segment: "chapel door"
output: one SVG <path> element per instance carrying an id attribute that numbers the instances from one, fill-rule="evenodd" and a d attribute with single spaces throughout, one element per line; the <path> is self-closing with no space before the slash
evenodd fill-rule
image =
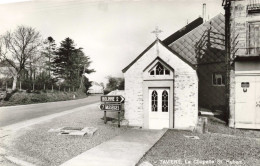
<path id="1" fill-rule="evenodd" d="M 156 129 L 169 128 L 169 100 L 170 96 L 169 92 L 169 88 L 152 88 L 150 89 L 149 90 L 149 129 Z"/>

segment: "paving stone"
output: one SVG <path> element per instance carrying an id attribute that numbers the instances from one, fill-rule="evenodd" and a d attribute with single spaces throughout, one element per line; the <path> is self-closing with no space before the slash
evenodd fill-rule
<path id="1" fill-rule="evenodd" d="M 93 135 L 97 130 L 97 128 L 93 127 L 86 127 L 80 131 L 85 132 L 86 132 L 88 136 L 93 136 Z"/>
<path id="2" fill-rule="evenodd" d="M 54 132 L 59 132 L 58 136 L 59 135 L 66 135 L 81 136 L 85 136 L 85 135 L 89 136 L 93 136 L 93 135 L 97 130 L 97 128 L 93 127 L 86 127 L 82 129 L 82 128 L 66 127 L 62 128 L 61 127 L 58 131 L 58 129 L 54 130 L 51 131 Z"/>
<path id="3" fill-rule="evenodd" d="M 48 132 L 61 132 L 61 129 L 63 128 L 59 128 L 55 129 L 49 129 Z"/>

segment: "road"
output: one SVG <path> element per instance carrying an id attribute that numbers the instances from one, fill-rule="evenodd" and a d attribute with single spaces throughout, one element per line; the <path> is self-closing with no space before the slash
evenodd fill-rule
<path id="1" fill-rule="evenodd" d="M 0 127 L 2 127 L 20 122 L 40 117 L 48 115 L 65 111 L 73 109 L 79 107 L 95 103 L 101 100 L 99 95 L 93 95 L 95 96 L 90 96 L 86 98 L 82 99 L 65 101 L 46 103 L 34 104 L 26 105 L 12 106 L 4 107 L 0 107 Z"/>

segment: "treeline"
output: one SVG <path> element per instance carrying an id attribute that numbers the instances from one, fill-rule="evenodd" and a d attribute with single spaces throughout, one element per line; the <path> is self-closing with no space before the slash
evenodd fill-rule
<path id="1" fill-rule="evenodd" d="M 86 92 L 91 85 L 91 84 L 87 78 L 82 76 L 86 73 L 90 73 L 94 72 L 94 69 L 89 69 L 91 62 L 89 57 L 85 55 L 83 48 L 77 47 L 73 40 L 68 37 L 61 41 L 58 47 L 55 41 L 51 36 L 45 39 L 43 39 L 39 31 L 31 27 L 19 26 L 13 31 L 8 31 L 4 34 L 0 36 L 0 76 L 1 74 L 0 86 L 5 87 L 8 82 L 12 81 L 12 91 L 19 87 L 19 82 L 23 82 L 22 89 L 33 90 L 37 86 L 61 86 L 84 90 Z"/>

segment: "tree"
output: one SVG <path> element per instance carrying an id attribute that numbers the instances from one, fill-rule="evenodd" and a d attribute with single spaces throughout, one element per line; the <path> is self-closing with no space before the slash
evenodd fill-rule
<path id="1" fill-rule="evenodd" d="M 91 62 L 89 57 L 85 55 L 82 48 L 76 48 L 73 40 L 69 38 L 67 38 L 61 42 L 60 46 L 56 51 L 54 59 L 52 63 L 52 69 L 55 76 L 59 79 L 63 79 L 66 84 L 71 86 L 75 86 L 76 87 L 80 85 L 82 76 L 83 74 L 88 73 L 88 74 L 94 72 L 94 69 L 89 69 Z"/>
<path id="2" fill-rule="evenodd" d="M 102 86 L 104 90 L 105 88 L 105 86 L 103 82 L 101 82 L 100 85 L 101 86 Z"/>
<path id="3" fill-rule="evenodd" d="M 50 36 L 43 42 L 44 46 L 43 44 L 43 49 L 42 53 L 46 59 L 45 60 L 44 65 L 45 63 L 45 68 L 48 72 L 49 76 L 50 79 L 51 75 L 51 63 L 54 57 L 54 56 L 56 49 L 56 44 L 54 39 Z"/>
<path id="4" fill-rule="evenodd" d="M 106 89 L 110 91 L 116 90 L 116 89 L 120 90 L 124 90 L 124 78 L 116 77 L 108 76 L 108 82 L 106 86 Z"/>
<path id="5" fill-rule="evenodd" d="M 41 45 L 41 37 L 40 33 L 33 28 L 31 27 L 22 26 L 18 26 L 15 31 L 11 32 L 12 31 L 7 31 L 4 35 L 0 37 L 0 60 L 2 61 L 6 61 L 12 69 L 10 70 L 13 78 L 13 81 L 12 90 L 15 90 L 16 88 L 17 79 L 19 78 L 23 70 L 32 66 L 32 63 L 36 62 L 39 57 L 40 57 L 38 53 Z"/>

